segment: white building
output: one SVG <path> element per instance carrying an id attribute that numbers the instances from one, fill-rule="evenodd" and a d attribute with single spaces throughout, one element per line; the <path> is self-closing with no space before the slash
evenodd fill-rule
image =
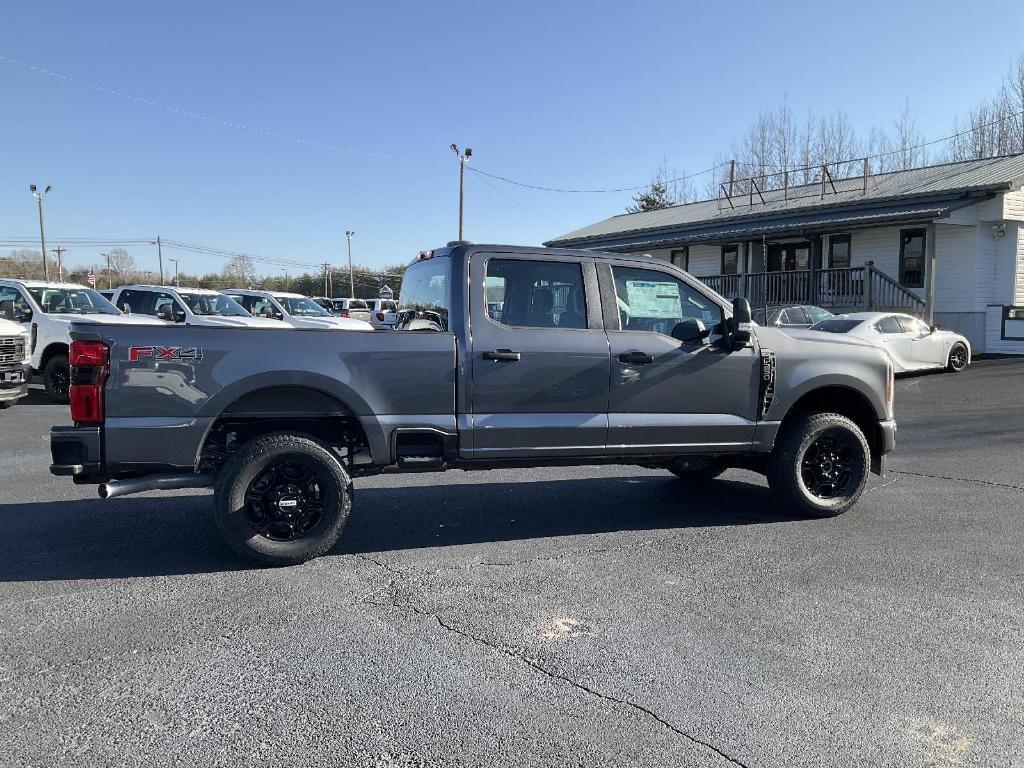
<path id="1" fill-rule="evenodd" d="M 676 263 L 728 297 L 747 296 L 752 305 L 817 304 L 834 310 L 897 309 L 911 312 L 969 337 L 976 353 L 1024 353 L 1024 154 L 851 178 L 760 192 L 755 182 L 741 195 L 724 190 L 719 198 L 647 212 L 619 215 L 551 240 L 545 245 L 647 254 Z"/>

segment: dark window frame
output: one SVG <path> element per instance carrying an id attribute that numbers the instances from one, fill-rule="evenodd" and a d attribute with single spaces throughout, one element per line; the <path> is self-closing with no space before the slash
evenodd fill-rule
<path id="1" fill-rule="evenodd" d="M 852 235 L 849 234 L 829 235 L 828 269 L 836 268 L 834 262 L 834 245 L 838 243 L 845 243 L 847 250 L 847 267 L 852 266 Z"/>
<path id="2" fill-rule="evenodd" d="M 900 236 L 899 273 L 899 280 L 900 284 L 908 288 L 924 288 L 927 257 L 927 228 L 912 228 L 910 229 L 900 229 Z M 907 239 L 919 235 L 921 239 L 921 254 L 920 283 L 911 283 L 906 280 L 905 259 L 905 248 Z"/>
<path id="3" fill-rule="evenodd" d="M 720 264 L 720 274 L 725 275 L 735 275 L 739 274 L 740 256 L 740 242 L 721 245 Z M 726 254 L 730 252 L 734 254 L 734 267 L 732 272 L 728 272 L 725 267 L 726 263 Z"/>
<path id="4" fill-rule="evenodd" d="M 682 247 L 684 248 L 671 250 L 670 255 L 669 262 L 673 265 L 689 273 L 689 247 L 687 246 Z M 676 259 L 681 256 L 682 260 L 682 264 L 677 263 Z"/>

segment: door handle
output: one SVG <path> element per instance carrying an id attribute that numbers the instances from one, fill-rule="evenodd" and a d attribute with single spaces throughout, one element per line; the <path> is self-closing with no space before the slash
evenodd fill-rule
<path id="1" fill-rule="evenodd" d="M 639 352 L 630 352 L 618 355 L 619 362 L 626 364 L 640 365 L 654 363 L 654 356 L 647 353 Z"/>
<path id="2" fill-rule="evenodd" d="M 512 351 L 508 349 L 498 349 L 493 351 L 487 351 L 483 352 L 482 356 L 484 360 L 505 361 L 520 361 L 520 353 Z"/>

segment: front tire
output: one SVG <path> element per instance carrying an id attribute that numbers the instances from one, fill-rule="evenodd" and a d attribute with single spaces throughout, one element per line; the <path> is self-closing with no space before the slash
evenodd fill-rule
<path id="1" fill-rule="evenodd" d="M 946 370 L 950 372 L 959 373 L 966 369 L 968 363 L 969 353 L 966 345 L 961 342 L 957 342 L 951 347 L 947 363 Z"/>
<path id="2" fill-rule="evenodd" d="M 784 506 L 808 516 L 830 517 L 842 514 L 854 505 L 865 488 L 870 466 L 870 450 L 864 434 L 856 424 L 844 416 L 827 412 L 802 415 L 785 427 L 769 460 L 767 475 L 770 487 Z"/>
<path id="3" fill-rule="evenodd" d="M 334 546 L 346 523 L 351 509 L 352 485 L 348 475 L 338 458 L 325 446 L 311 438 L 285 433 L 274 433 L 253 439 L 230 457 L 219 473 L 215 487 L 215 522 L 227 545 L 238 554 L 265 565 L 280 566 L 298 564 L 326 553 Z"/>
<path id="4" fill-rule="evenodd" d="M 70 374 L 70 367 L 67 355 L 59 354 L 50 358 L 44 367 L 42 376 L 45 389 L 48 398 L 57 403 L 67 404 L 69 400 Z"/>

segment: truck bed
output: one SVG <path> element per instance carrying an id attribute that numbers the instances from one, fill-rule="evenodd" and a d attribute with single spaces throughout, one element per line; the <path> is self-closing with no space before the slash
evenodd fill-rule
<path id="1" fill-rule="evenodd" d="M 100 325 L 83 322 L 72 324 L 72 338 L 103 341 L 110 347 L 110 373 L 106 389 L 106 417 L 102 439 L 104 463 L 125 466 L 194 466 L 198 460 L 197 449 L 218 417 L 274 414 L 322 416 L 348 412 L 362 423 L 373 462 L 386 463 L 390 454 L 389 436 L 395 428 L 434 428 L 455 432 L 456 347 L 452 333 L 349 332 L 333 330 L 224 328 L 189 326 L 152 327 Z"/>

